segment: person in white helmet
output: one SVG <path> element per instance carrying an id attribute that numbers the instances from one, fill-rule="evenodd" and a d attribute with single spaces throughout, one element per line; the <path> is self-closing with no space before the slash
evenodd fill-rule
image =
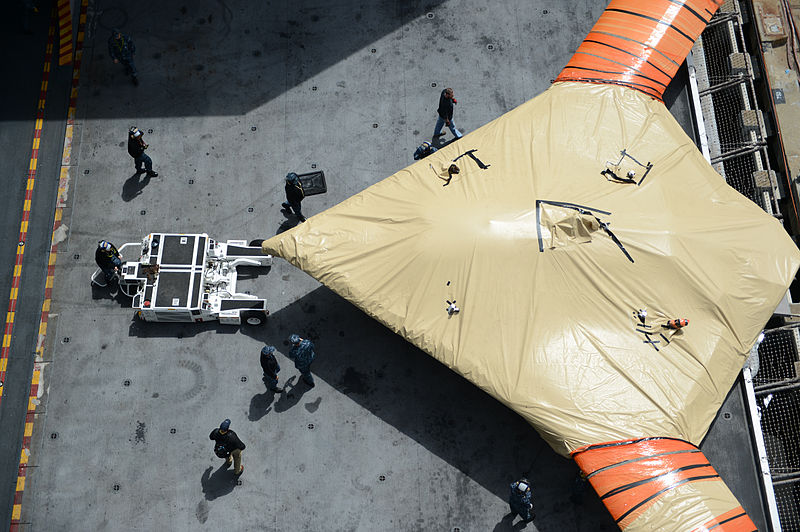
<path id="1" fill-rule="evenodd" d="M 103 271 L 107 283 L 111 283 L 116 280 L 118 272 L 122 266 L 121 255 L 115 246 L 109 241 L 103 240 L 98 242 L 95 254 L 95 260 L 97 265 Z"/>

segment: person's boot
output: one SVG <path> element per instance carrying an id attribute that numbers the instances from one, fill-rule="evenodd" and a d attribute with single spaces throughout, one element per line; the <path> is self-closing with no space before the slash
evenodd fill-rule
<path id="1" fill-rule="evenodd" d="M 152 171 L 147 171 L 147 177 L 157 177 L 159 174 L 157 172 L 150 170 Z"/>

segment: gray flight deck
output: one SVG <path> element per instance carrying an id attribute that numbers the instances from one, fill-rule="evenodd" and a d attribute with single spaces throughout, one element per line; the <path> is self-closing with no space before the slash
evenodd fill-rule
<path id="1" fill-rule="evenodd" d="M 150 232 L 207 233 L 217 240 L 266 238 L 294 223 L 280 212 L 285 172 L 325 171 L 328 192 L 303 201 L 305 216 L 317 214 L 410 164 L 414 148 L 432 134 L 440 90 L 451 85 L 458 100 L 454 120 L 467 133 L 547 89 L 606 6 L 606 0 L 440 0 L 150 1 L 95 0 L 91 3 L 80 83 L 73 153 L 75 163 L 64 216 L 65 238 L 59 245 L 43 381 L 22 508 L 22 531 L 104 530 L 512 531 L 506 519 L 508 483 L 526 472 L 533 482 L 537 518 L 526 530 L 597 531 L 618 529 L 592 490 L 575 492 L 576 465 L 554 453 L 518 416 L 280 258 L 265 274 L 243 268 L 240 288 L 267 299 L 271 315 L 265 327 L 138 322 L 127 298 L 90 285 L 96 241 L 136 242 Z M 703 448 L 758 525 L 764 522 L 739 388 L 734 389 Z M 246 446 L 240 485 L 214 454 L 208 435 L 226 416 Z M 106 40 L 114 25 L 135 38 L 141 85 L 135 88 L 108 56 Z M 294 331 L 316 342 L 315 388 L 308 389 L 284 354 Z M 125 145 L 129 126 L 142 128 L 158 177 L 135 176 Z M 265 391 L 257 356 L 264 343 L 277 345 L 281 386 L 289 379 L 295 387 L 281 396 Z M 683 79 L 679 76 L 666 99 L 686 130 L 692 131 Z M 57 170 L 42 179 L 44 188 L 57 183 Z M 19 150 L 29 150 L 31 138 L 20 135 Z M 24 408 L 5 397 L 2 409 Z M 16 468 L 2 479 L 10 485 L 16 482 Z M 44 207 L 37 216 L 53 217 Z"/>

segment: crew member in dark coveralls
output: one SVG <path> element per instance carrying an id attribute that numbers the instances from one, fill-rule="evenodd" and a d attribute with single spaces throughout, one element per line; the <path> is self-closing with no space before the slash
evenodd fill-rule
<path id="1" fill-rule="evenodd" d="M 524 523 L 529 523 L 534 519 L 532 495 L 530 484 L 526 478 L 523 478 L 510 484 L 510 488 L 509 503 L 512 516 L 520 515 Z"/>
<path id="2" fill-rule="evenodd" d="M 115 246 L 111 242 L 103 240 L 98 242 L 95 254 L 95 259 L 97 266 L 103 271 L 107 283 L 112 283 L 116 278 L 116 274 L 122 266 L 121 255 Z"/>
<path id="3" fill-rule="evenodd" d="M 126 75 L 131 75 L 134 84 L 138 86 L 138 74 L 134 63 L 135 45 L 133 41 L 129 36 L 125 35 L 119 30 L 115 28 L 108 40 L 108 44 L 109 54 L 115 64 L 121 62 L 126 68 Z"/>
<path id="4" fill-rule="evenodd" d="M 283 209 L 287 211 L 293 210 L 295 214 L 300 222 L 305 222 L 306 220 L 301 211 L 301 202 L 305 197 L 303 187 L 296 173 L 291 172 L 286 175 L 285 182 L 285 190 L 287 201 L 282 203 Z"/>
<path id="5" fill-rule="evenodd" d="M 157 177 L 158 173 L 152 170 L 152 159 L 144 151 L 150 146 L 143 141 L 143 132 L 134 126 L 130 128 L 128 140 L 128 153 L 134 158 L 136 171 L 138 174 L 146 170 L 147 177 Z M 141 169 L 144 164 L 145 170 Z"/>
<path id="6" fill-rule="evenodd" d="M 275 348 L 274 346 L 265 345 L 260 352 L 260 362 L 263 372 L 263 381 L 269 390 L 278 393 L 284 392 L 282 388 L 278 387 L 278 372 L 280 371 L 280 367 L 274 354 Z"/>
<path id="7" fill-rule="evenodd" d="M 230 419 L 226 419 L 221 423 L 219 428 L 215 429 L 210 433 L 209 439 L 216 441 L 214 451 L 218 457 L 226 459 L 226 465 L 230 466 L 232 462 L 234 466 L 234 473 L 237 477 L 243 473 L 243 466 L 241 462 L 241 453 L 246 447 L 244 443 L 240 440 L 235 432 L 229 428 L 231 423 Z"/>

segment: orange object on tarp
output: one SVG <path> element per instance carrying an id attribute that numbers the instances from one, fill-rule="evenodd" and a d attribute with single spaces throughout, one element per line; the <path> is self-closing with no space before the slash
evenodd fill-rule
<path id="1" fill-rule="evenodd" d="M 555 81 L 575 81 L 623 85 L 640 91 L 661 100 L 664 91 L 696 40 L 702 32 L 714 13 L 723 2 L 719 0 L 689 0 L 682 2 L 671 0 L 612 0 L 602 15 Z"/>
<path id="2" fill-rule="evenodd" d="M 655 437 L 590 445 L 576 450 L 572 456 L 622 530 L 679 530 L 752 531 L 757 529 L 702 452 L 692 444 L 680 439 Z"/>

